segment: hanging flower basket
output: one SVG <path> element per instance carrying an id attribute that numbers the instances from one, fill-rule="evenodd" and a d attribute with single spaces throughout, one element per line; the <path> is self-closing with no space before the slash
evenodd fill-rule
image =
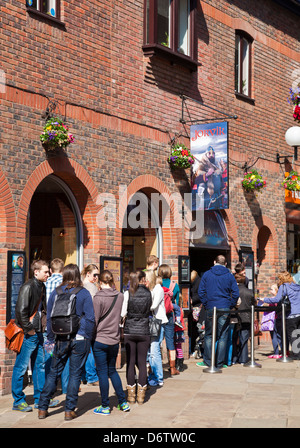
<path id="1" fill-rule="evenodd" d="M 68 127 L 58 118 L 50 118 L 46 123 L 44 127 L 43 132 L 40 136 L 40 139 L 45 149 L 48 151 L 60 149 L 64 149 L 70 144 L 74 142 L 74 137 L 69 131 Z"/>
<path id="2" fill-rule="evenodd" d="M 246 172 L 243 179 L 242 184 L 243 188 L 248 192 L 254 191 L 255 192 L 262 192 L 263 187 L 266 187 L 266 182 L 262 177 L 256 170 L 252 170 L 252 171 L 248 173 Z"/>
<path id="3" fill-rule="evenodd" d="M 172 170 L 173 169 L 186 169 L 191 167 L 195 160 L 189 149 L 185 146 L 181 144 L 177 144 L 173 146 L 171 150 L 171 154 L 168 158 L 168 162 Z"/>
<path id="4" fill-rule="evenodd" d="M 284 180 L 281 184 L 285 189 L 293 191 L 299 191 L 300 189 L 300 176 L 297 172 L 293 171 L 292 171 L 288 173 Z"/>
<path id="5" fill-rule="evenodd" d="M 293 116 L 294 120 L 300 123 L 300 82 L 297 87 L 294 89 L 290 88 L 290 94 L 288 98 L 288 103 L 294 106 Z"/>

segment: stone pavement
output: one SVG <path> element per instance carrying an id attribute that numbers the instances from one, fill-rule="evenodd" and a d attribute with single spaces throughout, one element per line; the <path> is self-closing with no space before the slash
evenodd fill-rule
<path id="1" fill-rule="evenodd" d="M 280 363 L 268 358 L 272 348 L 268 345 L 261 345 L 255 349 L 255 360 L 263 366 L 261 368 L 247 367 L 237 365 L 223 369 L 221 374 L 203 373 L 204 368 L 196 366 L 197 359 L 191 358 L 185 362 L 186 369 L 178 376 L 170 377 L 167 366 L 164 364 L 165 382 L 163 388 L 152 388 L 147 391 L 144 405 L 134 404 L 129 413 L 124 413 L 116 408 L 117 402 L 111 386 L 111 403 L 112 411 L 110 416 L 101 416 L 93 414 L 93 409 L 100 405 L 99 387 L 82 385 L 78 403 L 78 418 L 70 422 L 64 421 L 64 395 L 57 395 L 61 402 L 56 408 L 50 409 L 50 416 L 44 420 L 37 420 L 37 409 L 27 414 L 12 410 L 12 396 L 8 395 L 0 396 L 0 428 L 102 428 L 114 430 L 121 428 L 155 428 L 171 429 L 188 428 L 300 428 L 300 360 L 289 363 Z M 27 400 L 30 405 L 33 401 L 33 387 L 26 387 Z M 125 388 L 125 366 L 119 372 Z"/>

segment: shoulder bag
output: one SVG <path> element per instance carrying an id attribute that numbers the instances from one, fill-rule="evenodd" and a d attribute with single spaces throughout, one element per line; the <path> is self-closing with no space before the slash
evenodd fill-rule
<path id="1" fill-rule="evenodd" d="M 291 306 L 287 291 L 284 291 L 284 285 L 283 288 L 282 296 L 279 302 L 278 303 L 276 313 L 278 309 L 278 311 L 281 311 L 282 309 L 282 305 L 285 305 L 285 312 L 288 313 L 290 312 L 291 308 Z"/>
<path id="2" fill-rule="evenodd" d="M 15 320 L 11 319 L 9 323 L 7 325 L 5 330 L 6 346 L 8 349 L 18 353 L 20 352 L 23 343 L 24 337 L 24 333 L 23 329 L 16 325 Z"/>
<path id="3" fill-rule="evenodd" d="M 157 319 L 154 314 L 149 318 L 149 326 L 150 334 L 151 338 L 155 338 L 159 337 L 161 329 L 162 321 L 161 319 Z"/>

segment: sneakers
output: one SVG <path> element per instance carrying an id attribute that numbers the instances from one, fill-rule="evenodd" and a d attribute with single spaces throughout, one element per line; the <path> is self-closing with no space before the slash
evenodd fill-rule
<path id="1" fill-rule="evenodd" d="M 15 410 L 23 412 L 30 412 L 32 411 L 32 407 L 27 404 L 26 402 L 23 402 L 19 405 L 14 405 L 12 409 L 13 410 Z"/>
<path id="2" fill-rule="evenodd" d="M 109 407 L 104 407 L 100 406 L 97 408 L 93 410 L 95 411 L 93 411 L 95 414 L 109 416 L 111 412 Z"/>
<path id="3" fill-rule="evenodd" d="M 175 325 L 182 329 L 183 329 L 183 324 L 182 326 L 181 322 L 175 321 Z"/>
<path id="4" fill-rule="evenodd" d="M 125 411 L 123 412 L 127 412 L 130 411 L 130 407 L 128 403 L 126 401 L 121 404 L 118 404 L 117 408 L 120 410 Z"/>
<path id="5" fill-rule="evenodd" d="M 203 362 L 200 362 L 196 363 L 196 366 L 205 367 L 203 366 L 207 367 L 207 365 Z"/>

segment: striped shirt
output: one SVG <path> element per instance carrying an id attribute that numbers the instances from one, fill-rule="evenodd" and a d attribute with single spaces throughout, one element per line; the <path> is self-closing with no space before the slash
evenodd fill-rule
<path id="1" fill-rule="evenodd" d="M 50 276 L 45 283 L 46 289 L 46 298 L 47 302 L 53 290 L 62 283 L 62 274 L 59 273 L 55 273 Z"/>

